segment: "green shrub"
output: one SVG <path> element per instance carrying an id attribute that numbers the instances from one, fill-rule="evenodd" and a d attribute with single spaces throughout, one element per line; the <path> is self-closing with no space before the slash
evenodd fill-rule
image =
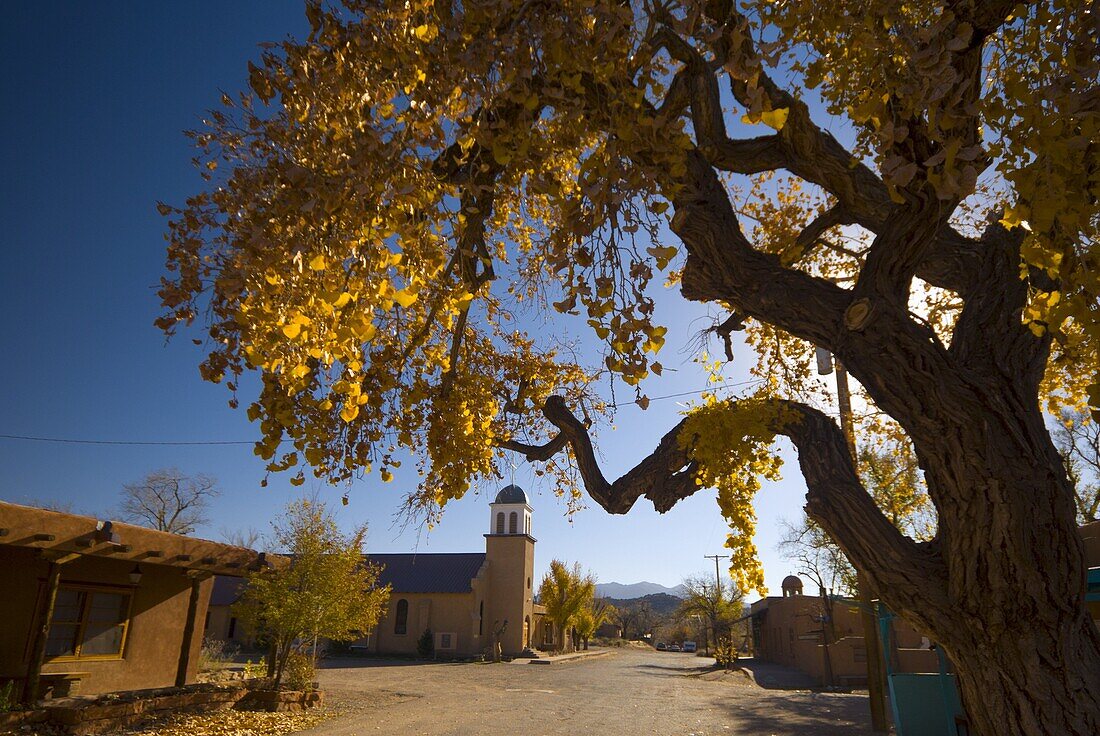
<path id="1" fill-rule="evenodd" d="M 430 627 L 423 632 L 417 642 L 417 652 L 420 657 L 424 659 L 432 658 L 434 654 L 434 637 Z"/>
<path id="2" fill-rule="evenodd" d="M 289 654 L 285 666 L 283 681 L 287 688 L 291 690 L 306 691 L 312 690 L 312 685 L 316 672 L 313 657 L 296 651 Z"/>
<path id="3" fill-rule="evenodd" d="M 15 689 L 15 680 L 10 680 L 0 686 L 0 713 L 10 711 L 15 709 L 17 705 L 17 697 Z"/>

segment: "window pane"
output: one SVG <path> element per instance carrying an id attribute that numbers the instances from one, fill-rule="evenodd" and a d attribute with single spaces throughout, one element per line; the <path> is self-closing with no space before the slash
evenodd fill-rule
<path id="1" fill-rule="evenodd" d="M 80 612 L 81 600 L 83 593 L 79 591 L 70 589 L 60 588 L 57 592 L 53 614 L 51 622 L 78 622 L 80 619 Z"/>
<path id="2" fill-rule="evenodd" d="M 402 599 L 397 602 L 394 633 L 400 635 L 407 634 L 407 628 L 408 602 L 406 599 Z"/>
<path id="3" fill-rule="evenodd" d="M 73 656 L 75 652 L 75 641 L 78 624 L 52 624 L 49 630 L 45 650 L 45 654 L 50 657 L 61 656 Z"/>
<path id="4" fill-rule="evenodd" d="M 85 629 L 83 642 L 81 646 L 81 656 L 115 655 L 120 653 L 122 641 L 123 626 L 109 623 L 89 622 Z"/>
<path id="5" fill-rule="evenodd" d="M 95 592 L 90 594 L 91 599 L 88 616 L 88 621 L 101 622 L 115 624 L 125 622 L 128 594 Z"/>

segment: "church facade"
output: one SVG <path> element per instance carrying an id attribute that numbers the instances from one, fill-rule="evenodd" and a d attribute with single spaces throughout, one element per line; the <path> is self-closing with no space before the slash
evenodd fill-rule
<path id="1" fill-rule="evenodd" d="M 525 649 L 552 646 L 552 629 L 542 624 L 543 608 L 534 603 L 534 549 L 536 541 L 532 535 L 532 510 L 526 492 L 513 484 L 502 489 L 490 505 L 489 531 L 485 535 L 485 552 L 470 553 L 371 554 L 366 559 L 383 567 L 378 584 L 392 586 L 388 610 L 378 626 L 355 648 L 374 654 L 415 654 L 424 631 L 431 630 L 436 656 L 468 657 L 488 652 L 493 632 L 498 630 L 503 655 L 516 656 Z"/>

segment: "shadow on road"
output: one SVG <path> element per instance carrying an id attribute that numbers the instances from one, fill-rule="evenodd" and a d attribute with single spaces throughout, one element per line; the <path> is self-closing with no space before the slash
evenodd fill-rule
<path id="1" fill-rule="evenodd" d="M 797 698 L 778 696 L 762 695 L 753 702 L 729 702 L 720 704 L 737 726 L 737 735 L 742 736 L 853 736 L 872 734 L 866 697 L 800 693 Z"/>

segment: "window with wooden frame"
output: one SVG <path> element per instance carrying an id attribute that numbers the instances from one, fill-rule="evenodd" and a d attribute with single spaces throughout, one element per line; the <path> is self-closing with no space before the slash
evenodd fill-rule
<path id="1" fill-rule="evenodd" d="M 45 648 L 45 657 L 55 660 L 80 659 L 122 659 L 129 622 L 131 595 L 129 591 L 111 588 L 61 585 L 58 590 Z"/>

